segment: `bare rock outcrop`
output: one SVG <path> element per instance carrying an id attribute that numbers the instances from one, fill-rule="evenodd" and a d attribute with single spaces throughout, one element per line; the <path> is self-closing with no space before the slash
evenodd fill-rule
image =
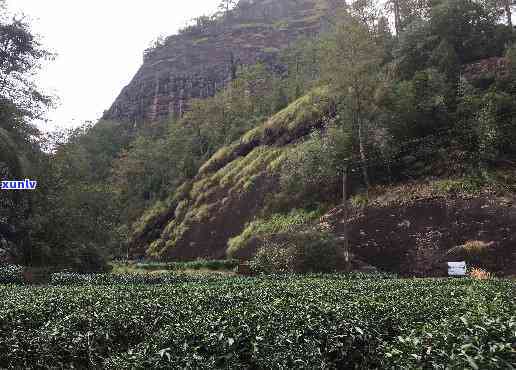
<path id="1" fill-rule="evenodd" d="M 300 37 L 314 35 L 327 28 L 329 10 L 341 0 L 250 0 L 240 2 L 236 8 L 216 19 L 207 19 L 185 30 L 178 35 L 170 36 L 158 47 L 146 51 L 143 64 L 129 84 L 122 91 L 109 110 L 105 111 L 104 118 L 133 123 L 145 121 L 155 121 L 172 114 L 179 116 L 187 110 L 189 100 L 213 96 L 219 90 L 234 76 L 235 70 L 239 65 L 250 65 L 262 62 L 273 68 L 281 69 L 277 56 L 280 50 L 287 47 Z"/>

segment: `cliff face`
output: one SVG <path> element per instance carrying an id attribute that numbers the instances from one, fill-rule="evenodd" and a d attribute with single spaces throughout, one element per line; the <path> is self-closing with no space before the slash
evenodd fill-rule
<path id="1" fill-rule="evenodd" d="M 328 26 L 328 12 L 341 0 L 241 0 L 238 6 L 217 19 L 206 19 L 178 35 L 167 38 L 164 44 L 146 53 L 143 64 L 128 86 L 124 88 L 109 110 L 105 112 L 104 118 L 128 122 L 155 121 L 170 114 L 180 115 L 187 109 L 189 100 L 195 98 L 203 98 L 211 96 L 228 82 L 238 65 L 250 65 L 261 61 L 273 67 L 280 68 L 277 59 L 278 52 L 300 37 L 315 35 Z"/>

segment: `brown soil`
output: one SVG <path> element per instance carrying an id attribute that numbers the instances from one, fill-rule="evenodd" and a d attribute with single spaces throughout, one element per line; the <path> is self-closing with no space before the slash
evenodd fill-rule
<path id="1" fill-rule="evenodd" d="M 263 208 L 265 197 L 275 186 L 276 180 L 267 176 L 262 176 L 256 180 L 256 187 L 254 191 L 243 193 L 238 197 L 231 198 L 227 198 L 227 203 L 212 212 L 209 219 L 190 225 L 188 230 L 178 242 L 175 247 L 167 252 L 166 258 L 176 260 L 189 260 L 197 258 L 201 256 L 205 258 L 222 259 L 226 257 L 227 240 L 239 234 L 244 228 L 246 223 L 250 220 Z M 219 194 L 214 195 L 222 199 L 227 195 L 222 188 Z"/>
<path id="2" fill-rule="evenodd" d="M 398 273 L 403 276 L 446 276 L 446 261 L 457 259 L 446 254 L 449 249 L 473 240 L 485 242 L 489 246 L 488 253 L 477 264 L 498 275 L 514 275 L 516 271 L 516 204 L 513 199 L 491 196 L 480 196 L 467 199 L 461 198 L 435 198 L 414 200 L 406 204 L 374 205 L 355 211 L 353 216 L 349 218 L 350 228 L 350 237 L 352 252 L 361 259 L 381 269 Z M 322 223 L 328 228 L 341 236 L 343 230 L 343 222 L 341 208 L 336 208 L 322 218 Z"/>

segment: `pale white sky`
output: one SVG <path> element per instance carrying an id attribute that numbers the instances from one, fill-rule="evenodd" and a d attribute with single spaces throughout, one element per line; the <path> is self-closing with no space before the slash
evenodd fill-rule
<path id="1" fill-rule="evenodd" d="M 65 127 L 77 126 L 87 120 L 96 120 L 108 109 L 123 87 L 127 85 L 142 63 L 142 53 L 158 35 L 170 35 L 175 33 L 194 17 L 204 14 L 210 14 L 215 11 L 220 0 L 148 0 L 144 1 L 130 0 L 7 0 L 9 11 L 16 13 L 24 12 L 31 21 L 33 31 L 41 36 L 44 46 L 59 54 L 57 58 L 42 70 L 38 79 L 41 87 L 47 92 L 55 93 L 60 99 L 59 106 L 48 113 L 49 123 L 40 125 L 41 130 L 50 131 L 56 126 Z"/>

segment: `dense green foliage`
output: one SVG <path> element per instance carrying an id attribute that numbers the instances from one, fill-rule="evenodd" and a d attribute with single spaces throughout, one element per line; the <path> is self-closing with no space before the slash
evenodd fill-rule
<path id="1" fill-rule="evenodd" d="M 326 233 L 312 231 L 308 232 L 305 231 L 291 234 L 277 235 L 268 238 L 259 246 L 255 256 L 251 261 L 251 266 L 254 271 L 260 273 L 309 273 L 342 271 L 345 267 L 345 263 L 341 246 L 335 238 L 335 237 Z"/>
<path id="2" fill-rule="evenodd" d="M 23 275 L 23 267 L 16 265 L 5 265 L 0 267 L 0 284 L 20 284 L 24 282 Z"/>
<path id="3" fill-rule="evenodd" d="M 39 159 L 39 148 L 35 141 L 40 133 L 29 120 L 42 118 L 45 108 L 51 105 L 52 100 L 37 88 L 34 82 L 34 76 L 39 69 L 43 61 L 50 58 L 51 54 L 42 47 L 38 39 L 31 31 L 30 26 L 25 20 L 14 17 L 9 18 L 5 2 L 0 0 L 0 175 L 2 179 L 27 177 L 36 173 Z M 0 248 L 9 250 L 15 247 L 22 248 L 27 247 L 30 241 L 27 235 L 29 228 L 26 221 L 32 210 L 32 200 L 30 196 L 20 194 L 16 192 L 0 192 Z"/>
<path id="4" fill-rule="evenodd" d="M 122 126 L 109 122 L 100 122 L 94 126 L 88 125 L 63 133 L 66 140 L 62 143 L 56 133 L 50 140 L 54 148 L 52 152 L 46 155 L 40 163 L 39 188 L 34 194 L 33 213 L 30 222 L 32 241 L 30 250 L 25 251 L 24 260 L 33 265 L 50 265 L 70 268 L 84 272 L 102 270 L 106 269 L 106 257 L 118 247 L 124 236 L 122 231 L 118 229 L 120 214 L 117 195 L 110 183 L 105 183 L 104 179 L 110 174 L 112 157 L 128 142 L 128 136 Z"/>
<path id="5" fill-rule="evenodd" d="M 425 368 L 455 368 L 510 369 L 515 363 L 516 313 L 514 303 L 514 282 L 499 280 L 476 281 L 468 279 L 444 280 L 389 280 L 369 279 L 359 280 L 330 275 L 319 277 L 303 277 L 244 279 L 227 279 L 214 284 L 202 282 L 173 285 L 141 285 L 28 287 L 0 286 L 0 363 L 8 367 L 24 368 L 37 367 L 152 368 L 156 367 L 193 368 Z"/>
<path id="6" fill-rule="evenodd" d="M 260 243 L 272 236 L 279 234 L 284 234 L 297 233 L 310 227 L 311 223 L 319 217 L 321 212 L 315 211 L 309 212 L 294 209 L 287 214 L 274 214 L 265 219 L 258 219 L 253 221 L 248 224 L 241 234 L 233 238 L 228 241 L 228 255 L 238 254 L 238 251 L 249 247 L 254 243 Z"/>
<path id="7" fill-rule="evenodd" d="M 135 273 L 123 274 L 82 274 L 61 272 L 52 274 L 49 284 L 60 286 L 75 286 L 92 285 L 96 286 L 109 285 L 118 286 L 122 285 L 131 286 L 143 284 L 145 285 L 168 284 L 174 284 L 200 281 L 205 282 L 218 282 L 225 278 L 221 276 L 199 276 L 181 273 L 151 274 L 139 274 Z"/>
<path id="8" fill-rule="evenodd" d="M 337 127 L 334 122 L 328 125 L 325 133 L 314 131 L 299 145 L 289 151 L 281 166 L 280 179 L 280 192 L 270 201 L 271 209 L 276 209 L 280 211 L 294 202 L 300 206 L 308 208 L 319 207 L 321 203 L 336 203 L 341 199 L 342 177 L 342 169 L 352 149 L 353 141 L 350 132 Z"/>
<path id="9" fill-rule="evenodd" d="M 105 258 L 117 238 L 118 213 L 113 192 L 105 181 L 111 170 L 111 161 L 128 139 L 127 130 L 120 130 L 121 126 L 100 123 L 94 127 L 90 124 L 68 132 L 58 132 L 44 136 L 34 125 L 34 119 L 44 119 L 45 110 L 52 106 L 53 100 L 37 88 L 34 77 L 44 61 L 53 55 L 44 49 L 24 18 L 9 18 L 2 0 L 0 19 L 0 175 L 3 180 L 21 180 L 29 178 L 38 182 L 37 190 L 29 192 L 15 192 L 1 191 L 0 196 L 0 248 L 7 249 L 16 261 L 25 265 L 42 266 L 53 265 L 86 271 L 103 269 L 106 265 Z"/>
<path id="10" fill-rule="evenodd" d="M 138 262 L 126 264 L 127 263 L 115 263 L 115 265 L 121 267 L 128 266 L 133 267 L 136 269 L 147 271 L 153 271 L 168 270 L 172 271 L 193 270 L 201 270 L 203 269 L 216 271 L 223 270 L 233 270 L 238 264 L 238 260 L 207 260 L 199 259 L 199 260 L 183 262 Z"/>
<path id="11" fill-rule="evenodd" d="M 135 244 L 150 256 L 163 257 L 196 225 L 214 222 L 245 198 L 268 187 L 263 183 L 277 181 L 279 190 L 268 195 L 264 206 L 242 223 L 258 218 L 248 229 L 231 232 L 230 251 L 261 235 L 253 227 L 263 219 L 288 214 L 292 208 L 325 209 L 342 201 L 342 176 L 348 170 L 350 194 L 364 193 L 362 203 L 366 204 L 370 186 L 432 176 L 464 176 L 486 181 L 486 174 L 501 160 L 512 159 L 516 153 L 515 52 L 513 31 L 501 22 L 505 11 L 500 2 L 459 0 L 392 0 L 385 9 L 373 1 L 353 1 L 346 7 L 336 0 L 324 32 L 315 37 L 303 37 L 276 54 L 281 66 L 261 64 L 246 66 L 232 64 L 228 84 L 211 98 L 190 100 L 185 114 L 156 123 L 140 122 L 133 126 L 103 121 L 43 140 L 31 123 L 52 102 L 36 88 L 30 78 L 43 59 L 50 57 L 24 22 L 1 19 L 1 37 L 5 42 L 0 54 L 0 78 L 6 82 L 0 92 L 0 175 L 5 176 L 30 176 L 40 182 L 38 190 L 27 196 L 0 196 L 0 247 L 11 250 L 20 264 L 53 265 L 81 271 L 104 270 L 109 257 L 128 257 Z M 196 19 L 196 24 L 181 32 L 208 37 L 251 4 L 245 0 L 225 3 L 220 13 Z M 466 64 L 504 56 L 505 72 L 489 70 L 480 76 L 464 74 Z M 162 39 L 147 51 L 148 56 L 171 41 Z M 395 31 L 389 28 L 389 17 L 395 17 Z M 321 2 L 315 12 L 324 11 Z"/>

